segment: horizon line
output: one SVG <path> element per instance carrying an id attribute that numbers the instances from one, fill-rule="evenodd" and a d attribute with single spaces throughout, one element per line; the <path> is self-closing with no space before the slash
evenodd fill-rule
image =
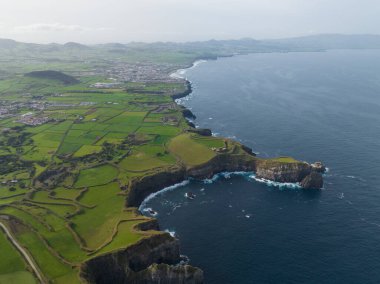
<path id="1" fill-rule="evenodd" d="M 29 44 L 44 45 L 59 45 L 74 44 L 78 44 L 86 46 L 92 46 L 110 44 L 120 44 L 124 45 L 135 44 L 157 44 L 159 43 L 164 44 L 168 44 L 170 43 L 175 44 L 179 44 L 196 43 L 214 41 L 235 41 L 250 40 L 260 42 L 280 40 L 294 39 L 321 36 L 367 36 L 380 37 L 380 34 L 364 33 L 355 33 L 351 34 L 345 33 L 320 33 L 316 34 L 312 34 L 295 36 L 285 37 L 272 38 L 258 39 L 251 37 L 246 37 L 223 39 L 219 39 L 211 38 L 207 40 L 200 40 L 178 41 L 139 41 L 119 42 L 117 41 L 93 43 L 89 44 L 73 41 L 61 42 L 63 43 L 55 42 L 50 42 L 46 43 L 38 42 L 28 42 L 20 40 L 16 40 L 11 38 L 1 38 L 0 36 L 0 41 L 6 41 L 4 40 L 11 41 L 17 43 Z"/>

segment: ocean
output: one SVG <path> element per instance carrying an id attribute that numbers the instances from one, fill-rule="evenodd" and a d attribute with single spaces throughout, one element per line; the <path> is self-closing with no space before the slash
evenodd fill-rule
<path id="1" fill-rule="evenodd" d="M 233 138 L 249 146 L 261 157 L 288 156 L 311 162 L 322 160 L 330 170 L 324 175 L 325 187 L 319 191 L 299 189 L 295 186 L 278 186 L 256 182 L 250 173 L 222 174 L 212 180 L 184 182 L 181 186 L 172 187 L 144 203 L 142 209 L 150 207 L 157 211 L 161 228 L 171 232 L 180 239 L 182 253 L 190 259 L 190 264 L 204 269 L 206 283 L 380 283 L 380 50 L 335 50 L 324 52 L 270 53 L 244 55 L 204 62 L 179 74 L 192 82 L 193 94 L 178 101 L 193 111 L 197 118 L 194 123 L 201 127 L 212 129 L 214 135 Z M 184 195 L 188 190 L 196 194 L 195 200 L 186 199 Z"/>

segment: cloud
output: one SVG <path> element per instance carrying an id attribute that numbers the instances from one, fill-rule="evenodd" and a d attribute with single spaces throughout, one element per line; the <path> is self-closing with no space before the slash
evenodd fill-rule
<path id="1" fill-rule="evenodd" d="M 78 32 L 99 31 L 105 31 L 110 30 L 109 28 L 101 27 L 96 27 L 96 28 L 77 25 L 71 25 L 59 23 L 36 23 L 34 24 L 27 25 L 21 26 L 17 26 L 12 29 L 15 33 L 19 33 L 40 32 Z"/>

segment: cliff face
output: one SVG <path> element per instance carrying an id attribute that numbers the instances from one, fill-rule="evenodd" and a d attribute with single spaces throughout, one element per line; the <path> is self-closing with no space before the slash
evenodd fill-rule
<path id="1" fill-rule="evenodd" d="M 306 163 L 285 163 L 269 161 L 262 160 L 257 162 L 256 175 L 258 178 L 262 178 L 278 182 L 299 182 L 311 172 L 311 166 Z"/>
<path id="2" fill-rule="evenodd" d="M 246 155 L 236 155 L 224 154 L 220 154 L 215 157 L 205 164 L 188 169 L 186 172 L 187 177 L 190 177 L 198 179 L 203 179 L 210 178 L 216 174 L 222 172 L 246 171 L 248 172 L 256 170 L 256 165 L 255 161 L 252 156 Z"/>
<path id="3" fill-rule="evenodd" d="M 129 191 L 128 196 L 126 202 L 126 207 L 138 207 L 144 199 L 152 193 L 156 192 L 161 189 L 166 187 L 180 182 L 184 180 L 185 174 L 185 169 L 180 167 L 165 171 L 154 174 L 141 177 L 143 178 L 133 180 L 129 187 Z"/>
<path id="4" fill-rule="evenodd" d="M 268 160 L 258 160 L 256 163 L 256 177 L 278 182 L 289 182 L 293 183 L 298 182 L 305 189 L 319 189 L 323 187 L 323 180 L 322 173 L 326 170 L 319 168 L 321 167 L 316 167 L 305 162 L 293 162 L 287 163 L 279 162 Z"/>
<path id="5" fill-rule="evenodd" d="M 323 178 L 320 172 L 313 171 L 303 179 L 300 183 L 301 186 L 306 189 L 319 189 L 323 187 Z"/>
<path id="6" fill-rule="evenodd" d="M 171 96 L 173 100 L 179 99 L 187 96 L 191 94 L 192 92 L 192 88 L 191 83 L 187 80 L 184 81 L 185 87 L 185 91 L 175 94 Z"/>
<path id="7" fill-rule="evenodd" d="M 149 284 L 157 283 L 178 284 L 198 284 L 203 283 L 203 273 L 200 269 L 193 267 L 189 265 L 179 265 L 175 266 L 164 264 L 153 264 L 144 270 L 134 274 L 133 278 L 127 283 L 131 283 L 142 284 L 140 283 Z"/>
<path id="8" fill-rule="evenodd" d="M 255 163 L 252 157 L 248 155 L 238 155 L 220 154 L 205 164 L 187 169 L 184 167 L 173 168 L 172 170 L 145 176 L 141 178 L 132 181 L 129 187 L 129 191 L 126 203 L 126 207 L 138 207 L 144 199 L 152 193 L 156 192 L 161 189 L 180 182 L 190 177 L 200 179 L 210 178 L 215 174 L 226 171 L 255 171 Z"/>
<path id="9" fill-rule="evenodd" d="M 126 205 L 128 206 L 137 207 L 148 195 L 168 186 L 178 183 L 190 177 L 198 179 L 203 179 L 210 178 L 216 174 L 221 172 L 246 171 L 256 172 L 256 177 L 278 182 L 300 183 L 303 188 L 308 189 L 314 188 L 319 189 L 323 187 L 323 181 L 322 174 L 320 170 L 305 162 L 288 162 L 290 163 L 258 159 L 252 154 L 242 154 L 238 155 L 234 154 L 219 154 L 208 162 L 204 164 L 186 169 L 182 166 L 166 172 L 161 172 L 151 175 L 145 176 L 139 179 L 132 181 L 130 187 Z"/>
<path id="10" fill-rule="evenodd" d="M 179 245 L 179 241 L 168 234 L 158 234 L 142 240 L 135 244 L 125 249 L 94 258 L 83 264 L 81 268 L 81 277 L 89 283 L 184 283 L 203 283 L 203 272 L 198 268 L 187 266 L 173 266 L 180 261 Z"/>

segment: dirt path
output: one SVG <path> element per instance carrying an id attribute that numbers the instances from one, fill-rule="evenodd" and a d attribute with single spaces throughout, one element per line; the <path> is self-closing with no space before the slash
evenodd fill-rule
<path id="1" fill-rule="evenodd" d="M 33 260 L 29 255 L 26 250 L 22 247 L 12 235 L 6 226 L 1 222 L 0 221 L 0 226 L 7 236 L 11 241 L 14 246 L 21 254 L 24 258 L 25 260 L 28 264 L 33 270 L 35 274 L 38 278 L 41 283 L 45 283 L 43 278 Z"/>

